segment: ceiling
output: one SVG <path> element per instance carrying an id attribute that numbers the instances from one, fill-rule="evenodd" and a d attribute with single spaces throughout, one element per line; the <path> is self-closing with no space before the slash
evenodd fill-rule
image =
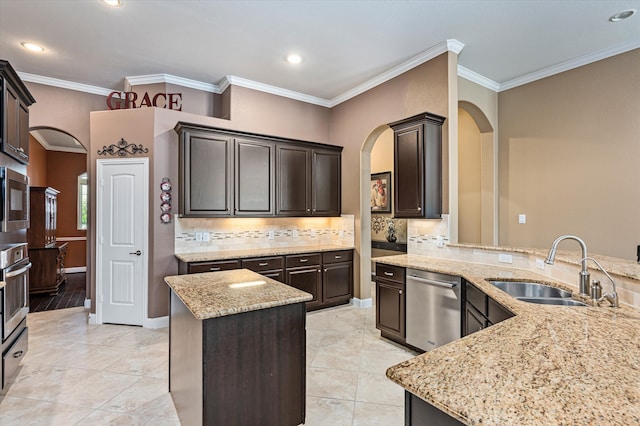
<path id="1" fill-rule="evenodd" d="M 456 40 L 465 45 L 459 55 L 459 73 L 498 91 L 557 72 L 640 47 L 640 12 L 625 21 L 613 23 L 608 20 L 612 14 L 628 9 L 640 9 L 640 0 L 548 0 L 344 1 L 270 1 L 122 0 L 121 7 L 109 7 L 99 0 L 0 0 L 0 58 L 8 60 L 20 74 L 85 84 L 107 91 L 124 89 L 124 77 L 166 74 L 208 84 L 215 89 L 226 77 L 282 89 L 306 96 L 314 102 L 331 106 L 345 99 L 345 94 L 353 93 L 404 67 L 417 65 L 425 53 L 449 40 Z M 24 41 L 38 42 L 47 49 L 41 54 L 30 53 L 19 45 Z M 298 66 L 287 63 L 284 59 L 291 51 L 299 54 L 304 58 Z"/>

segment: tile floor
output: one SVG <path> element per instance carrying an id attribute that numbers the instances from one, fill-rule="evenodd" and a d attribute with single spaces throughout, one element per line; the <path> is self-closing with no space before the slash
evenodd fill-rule
<path id="1" fill-rule="evenodd" d="M 180 425 L 167 387 L 168 365 L 168 329 L 152 330 L 135 327 L 111 325 L 88 325 L 84 307 L 28 314 L 29 350 L 16 377 L 0 397 L 0 425 L 92 425 L 99 424 L 138 425 Z M 403 390 L 385 378 L 386 368 L 416 355 L 412 352 L 381 338 L 375 327 L 375 311 L 344 306 L 307 314 L 307 425 L 403 425 Z"/>

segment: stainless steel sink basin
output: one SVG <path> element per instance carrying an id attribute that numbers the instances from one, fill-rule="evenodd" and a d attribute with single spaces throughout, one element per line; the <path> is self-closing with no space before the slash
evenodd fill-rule
<path id="1" fill-rule="evenodd" d="M 539 283 L 516 281 L 488 281 L 501 290 L 516 298 L 571 298 L 571 293 L 570 292 L 557 288 Z"/>
<path id="2" fill-rule="evenodd" d="M 525 297 L 521 297 L 523 298 L 518 298 L 518 300 L 530 303 L 550 305 L 578 306 L 588 306 L 583 302 L 571 299 L 561 298 L 545 298 Z"/>

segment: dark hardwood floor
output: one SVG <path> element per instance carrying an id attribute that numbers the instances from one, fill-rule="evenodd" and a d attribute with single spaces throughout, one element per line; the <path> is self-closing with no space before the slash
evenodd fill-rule
<path id="1" fill-rule="evenodd" d="M 66 282 L 60 286 L 57 296 L 50 296 L 47 294 L 40 294 L 30 295 L 29 300 L 30 308 L 30 312 L 36 312 L 75 307 L 84 306 L 84 302 L 86 297 L 86 273 L 68 273 L 66 276 Z"/>

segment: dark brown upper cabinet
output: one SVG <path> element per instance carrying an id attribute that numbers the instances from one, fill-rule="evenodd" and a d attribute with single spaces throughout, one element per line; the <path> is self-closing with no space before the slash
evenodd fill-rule
<path id="1" fill-rule="evenodd" d="M 186 123 L 177 123 L 175 130 L 180 136 L 180 154 L 179 163 L 180 189 L 179 214 L 184 217 L 214 217 L 237 216 L 253 217 L 278 216 L 339 216 L 341 212 L 341 147 L 313 143 L 231 131 Z"/>
<path id="2" fill-rule="evenodd" d="M 274 215 L 275 193 L 274 173 L 275 165 L 275 143 L 236 138 L 235 143 L 235 203 L 234 213 L 239 216 Z"/>
<path id="3" fill-rule="evenodd" d="M 10 156 L 23 163 L 28 164 L 29 160 L 29 106 L 35 102 L 35 100 L 30 93 L 15 71 L 7 61 L 0 60 L 0 90 L 1 94 L 0 105 L 0 140 L 2 152 Z"/>
<path id="4" fill-rule="evenodd" d="M 399 218 L 417 218 L 440 219 L 442 212 L 442 128 L 445 118 L 434 114 L 424 113 L 389 125 L 394 131 L 394 217 Z"/>
<path id="5" fill-rule="evenodd" d="M 182 127 L 179 132 L 180 136 L 179 151 L 179 174 L 180 178 L 179 189 L 179 212 L 182 217 L 218 217 L 231 216 L 233 212 L 232 203 L 233 183 L 233 140 L 231 136 L 192 128 Z"/>

